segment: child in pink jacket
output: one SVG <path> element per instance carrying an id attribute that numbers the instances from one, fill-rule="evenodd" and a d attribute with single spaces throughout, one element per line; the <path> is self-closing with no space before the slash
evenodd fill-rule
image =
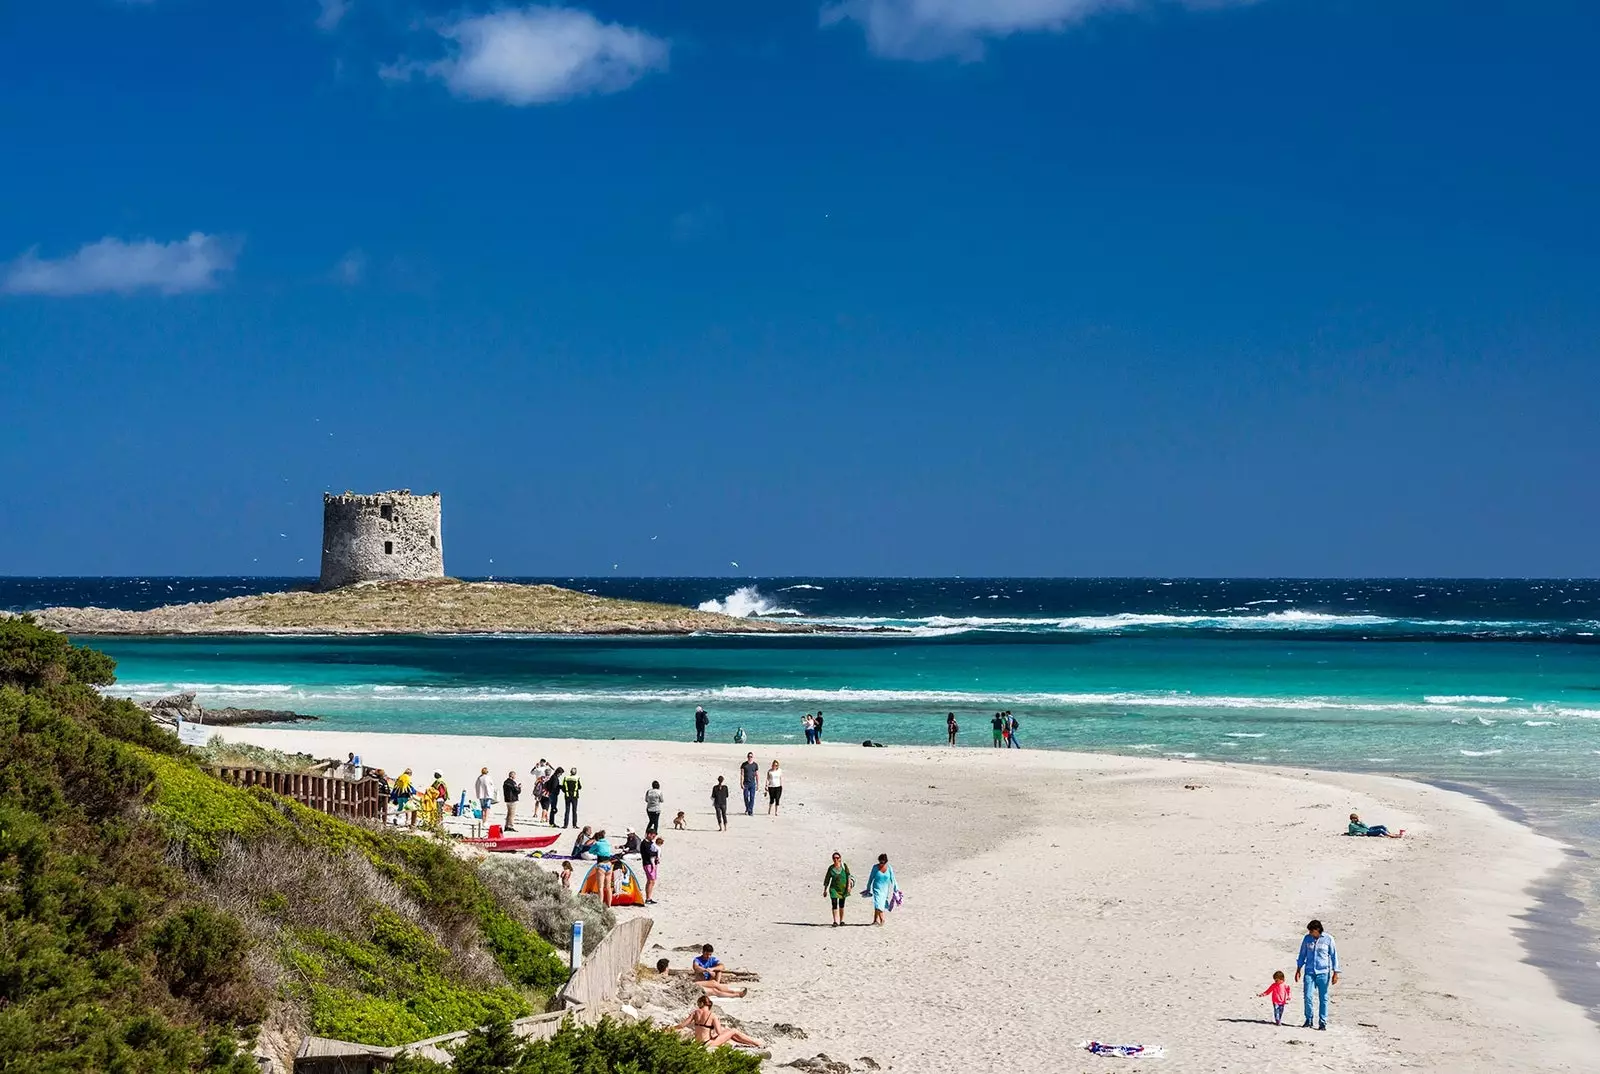
<path id="1" fill-rule="evenodd" d="M 1273 983 L 1263 992 L 1258 995 L 1270 997 L 1270 1001 L 1273 1007 L 1274 1025 L 1281 1025 L 1284 1011 L 1291 995 L 1291 986 L 1286 982 L 1284 971 L 1276 971 L 1273 976 Z"/>

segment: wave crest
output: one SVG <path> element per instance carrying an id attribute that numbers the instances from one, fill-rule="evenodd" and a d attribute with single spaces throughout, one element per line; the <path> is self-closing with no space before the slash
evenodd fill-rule
<path id="1" fill-rule="evenodd" d="M 721 600 L 711 599 L 698 604 L 698 610 L 741 618 L 768 616 L 796 616 L 800 614 L 797 610 L 778 606 L 762 595 L 756 587 L 752 585 L 738 588 Z"/>

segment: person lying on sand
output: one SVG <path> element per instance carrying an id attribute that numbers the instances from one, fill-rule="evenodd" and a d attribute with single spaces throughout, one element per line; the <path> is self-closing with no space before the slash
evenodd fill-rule
<path id="1" fill-rule="evenodd" d="M 748 988 L 734 989 L 715 980 L 696 980 L 696 984 L 700 986 L 706 995 L 722 998 L 743 998 L 748 992 Z M 663 979 L 670 978 L 674 972 L 670 967 L 670 960 L 666 958 L 660 958 L 656 965 L 658 976 Z"/>
<path id="2" fill-rule="evenodd" d="M 736 1030 L 724 1028 L 713 1009 L 710 995 L 702 995 L 691 1013 L 673 1028 L 690 1031 L 696 1040 L 706 1045 L 708 1049 L 730 1044 L 759 1049 L 764 1047 L 759 1041 Z"/>
<path id="3" fill-rule="evenodd" d="M 1396 838 L 1401 838 L 1405 834 L 1403 829 L 1397 834 L 1391 834 L 1384 825 L 1369 826 L 1362 823 L 1358 814 L 1352 813 L 1349 817 L 1349 824 L 1347 830 L 1347 836 L 1362 836 Z"/>

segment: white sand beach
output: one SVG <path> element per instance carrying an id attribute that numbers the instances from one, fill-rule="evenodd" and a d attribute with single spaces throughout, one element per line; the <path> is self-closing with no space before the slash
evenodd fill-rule
<path id="1" fill-rule="evenodd" d="M 808 1039 L 773 1038 L 774 1064 L 823 1053 L 849 1062 L 865 1056 L 900 1072 L 1165 1070 L 1176 1072 L 1279 1071 L 1591 1072 L 1600 1068 L 1600 1030 L 1529 963 L 1515 932 L 1532 884 L 1561 862 L 1561 847 L 1462 795 L 1391 778 L 1036 751 L 515 739 L 230 728 L 226 738 L 327 757 L 354 751 L 393 774 L 411 765 L 423 784 L 437 768 L 457 794 L 487 764 L 497 783 L 511 767 L 525 774 L 540 757 L 581 770 L 583 821 L 612 831 L 644 827 L 643 792 L 657 778 L 668 796 L 654 940 L 682 967 L 690 956 L 676 949 L 709 940 L 729 965 L 761 973 L 748 998 L 719 1003 L 743 1021 L 795 1023 Z M 1338 946 L 1342 973 L 1325 1032 L 1302 1030 L 1299 985 L 1280 1028 L 1261 993 L 1279 968 L 1291 976 L 1305 921 L 1320 917 Z M 849 928 L 832 929 L 820 882 L 834 848 L 862 879 L 879 852 L 889 853 L 906 903 L 874 929 L 867 899 L 851 899 Z M 777 756 L 786 774 L 782 815 L 744 817 L 736 788 L 730 831 L 716 832 L 708 790 L 719 773 L 733 783 L 747 747 L 764 766 Z M 1161 1060 L 1098 1059 L 1075 1047 L 1083 1039 L 1165 1046 Z M 1404 840 L 1344 838 L 1349 812 L 1408 832 Z M 671 815 L 686 810 L 690 831 L 671 831 Z"/>

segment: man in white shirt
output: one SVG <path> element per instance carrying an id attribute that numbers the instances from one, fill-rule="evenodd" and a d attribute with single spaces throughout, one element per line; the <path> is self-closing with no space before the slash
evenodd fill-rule
<path id="1" fill-rule="evenodd" d="M 483 816 L 487 819 L 493 800 L 488 767 L 483 767 L 474 784 L 474 797 L 478 800 Z"/>

